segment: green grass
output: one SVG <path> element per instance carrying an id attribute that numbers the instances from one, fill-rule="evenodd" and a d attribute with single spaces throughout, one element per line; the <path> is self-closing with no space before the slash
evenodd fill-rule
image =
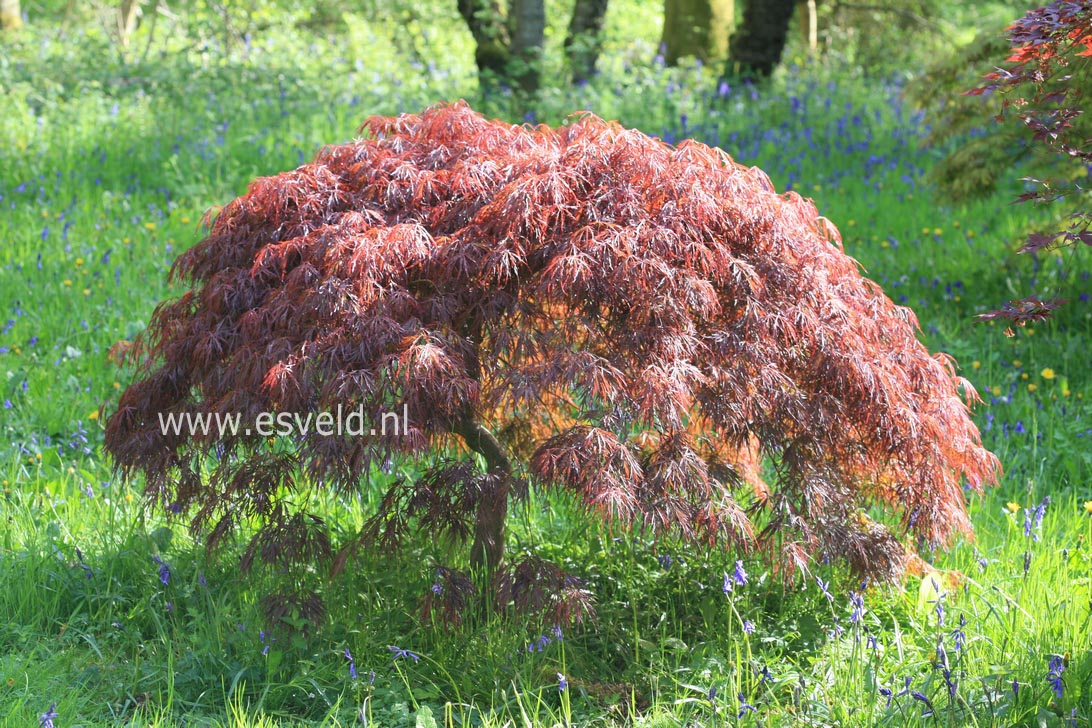
<path id="1" fill-rule="evenodd" d="M 355 22 L 347 33 L 326 37 L 271 26 L 250 47 L 195 46 L 162 28 L 145 56 L 141 34 L 125 58 L 99 33 L 35 24 L 0 60 L 0 401 L 0 479 L 0 616 L 0 715 L 8 725 L 32 725 L 55 701 L 59 725 L 359 725 L 468 725 L 1066 725 L 1092 722 L 1092 518 L 1086 511 L 1092 444 L 1087 342 L 1092 331 L 1087 303 L 1069 306 L 1055 321 L 1003 336 L 1000 327 L 975 323 L 974 315 L 1027 290 L 1051 285 L 1075 299 L 1091 290 L 1085 256 L 1016 259 L 1009 253 L 1028 227 L 1049 219 L 1010 202 L 1019 181 L 992 198 L 960 207 L 945 206 L 922 181 L 937 153 L 918 147 L 929 121 L 900 106 L 895 78 L 846 67 L 792 67 L 761 92 L 737 85 L 724 94 L 705 70 L 663 69 L 647 61 L 655 46 L 654 14 L 614 6 L 604 77 L 584 88 L 550 87 L 535 108 L 535 120 L 556 123 L 584 108 L 671 140 L 693 135 L 767 171 L 779 189 L 792 184 L 840 228 L 848 250 L 894 299 L 914 308 L 929 347 L 953 353 L 986 402 L 976 413 L 985 440 L 1007 469 L 1001 485 L 969 500 L 978 539 L 930 556 L 943 576 L 861 589 L 837 569 L 817 564 L 815 574 L 829 585 L 829 601 L 814 580 L 787 590 L 749 561 L 750 583 L 722 592 L 736 557 L 605 530 L 560 496 L 533 495 L 512 514 L 511 549 L 539 553 L 587 579 L 598 600 L 598 620 L 555 637 L 550 626 L 499 618 L 453 630 L 419 622 L 417 607 L 446 548 L 423 537 L 398 556 L 364 555 L 326 589 L 327 619 L 304 635 L 266 634 L 258 605 L 264 580 L 239 578 L 236 545 L 210 558 L 182 524 L 143 510 L 134 490 L 113 478 L 101 450 L 100 405 L 110 406 L 129 377 L 106 357 L 111 344 L 140 332 L 157 302 L 180 292 L 165 281 L 173 257 L 198 239 L 203 212 L 243 191 L 250 179 L 297 166 L 323 144 L 349 139 L 368 114 L 418 110 L 436 100 L 466 97 L 491 114 L 519 120 L 512 99 L 478 99 L 462 28 L 437 39 L 432 31 L 458 20 L 442 14 L 414 37 L 435 56 L 436 69 L 413 63 L 382 23 Z M 318 495 L 311 508 L 348 532 L 378 498 L 378 483 L 364 485 L 356 503 Z M 1053 655 L 1064 656 L 1063 696 L 1056 699 L 1047 675 Z M 1025 515 L 1049 495 L 1041 525 L 1025 536 Z M 865 612 L 853 623 L 850 591 L 862 593 Z M 395 658 L 390 645 L 420 656 Z"/>

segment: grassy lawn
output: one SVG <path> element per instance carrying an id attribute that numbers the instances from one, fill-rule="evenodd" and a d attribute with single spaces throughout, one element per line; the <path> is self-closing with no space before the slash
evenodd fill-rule
<path id="1" fill-rule="evenodd" d="M 295 31 L 279 16 L 252 39 L 199 44 L 145 27 L 124 56 L 96 29 L 32 23 L 19 40 L 0 46 L 0 264 L 0 721 L 31 726 L 55 703 L 56 726 L 131 725 L 476 725 L 1055 726 L 1092 724 L 1092 432 L 1088 256 L 1015 257 L 1011 253 L 1029 227 L 1049 221 L 1043 212 L 1009 203 L 1022 189 L 1017 172 L 990 198 L 955 206 L 936 194 L 924 177 L 941 152 L 921 147 L 932 120 L 901 101 L 907 72 L 862 72 L 850 64 L 809 65 L 790 57 L 768 88 L 718 82 L 708 70 L 654 65 L 657 8 L 619 2 L 612 11 L 603 77 L 584 87 L 548 87 L 534 111 L 516 110 L 511 99 L 478 97 L 470 42 L 447 9 L 401 44 L 389 26 L 359 17 L 334 29 Z M 1006 470 L 1000 485 L 969 499 L 977 539 L 927 556 L 937 571 L 894 585 L 854 583 L 835 565 L 815 564 L 812 578 L 789 589 L 746 560 L 747 581 L 724 590 L 738 557 L 601 528 L 561 495 L 532 494 L 512 515 L 510 549 L 537 553 L 584 577 L 597 597 L 598 619 L 572 629 L 497 617 L 452 629 L 420 622 L 418 608 L 432 581 L 432 564 L 451 561 L 445 544 L 422 538 L 398 555 L 364 554 L 326 590 L 327 618 L 294 635 L 262 623 L 260 578 L 240 579 L 237 545 L 209 557 L 182 520 L 144 509 L 139 490 L 115 479 L 101 449 L 101 422 L 132 375 L 107 356 L 112 345 L 141 331 L 158 302 L 181 292 L 165 275 L 177 254 L 200 239 L 203 214 L 241 193 L 252 178 L 294 168 L 326 143 L 345 141 L 371 114 L 410 111 L 462 96 L 490 115 L 554 123 L 583 108 L 673 142 L 691 136 L 765 170 L 777 187 L 805 194 L 841 230 L 846 249 L 894 300 L 915 310 L 928 347 L 951 353 L 984 399 L 975 419 Z M 1051 322 L 1005 334 L 974 315 L 1047 285 L 1074 301 Z M 357 529 L 380 497 L 384 475 L 376 472 L 353 501 L 319 494 L 312 505 L 340 533 Z M 433 61 L 414 59 L 426 43 Z"/>

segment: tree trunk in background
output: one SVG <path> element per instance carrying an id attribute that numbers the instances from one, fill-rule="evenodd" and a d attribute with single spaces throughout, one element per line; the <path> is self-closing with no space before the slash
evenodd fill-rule
<path id="1" fill-rule="evenodd" d="M 729 40 L 734 22 L 734 0 L 664 0 L 664 22 L 662 40 L 665 62 L 674 66 L 683 56 L 693 56 L 706 62 L 728 57 Z"/>
<path id="2" fill-rule="evenodd" d="M 798 4 L 796 12 L 799 18 L 801 32 L 807 46 L 810 55 L 814 56 L 818 49 L 818 22 L 816 0 L 801 0 Z"/>
<path id="3" fill-rule="evenodd" d="M 118 17 L 118 37 L 122 47 L 127 47 L 132 33 L 136 30 L 137 21 L 140 11 L 140 0 L 123 0 Z"/>
<path id="4" fill-rule="evenodd" d="M 603 23 L 608 5 L 608 0 L 576 0 L 567 35 L 563 45 L 572 74 L 573 83 L 578 83 L 589 80 L 595 73 L 597 60 L 601 49 Z"/>
<path id="5" fill-rule="evenodd" d="M 539 86 L 541 73 L 541 65 L 544 46 L 546 18 L 544 0 L 510 0 L 509 31 L 511 40 L 510 49 L 511 56 L 509 73 L 518 86 L 526 92 L 536 92 Z"/>
<path id="6" fill-rule="evenodd" d="M 19 0 L 0 0 L 0 30 L 14 30 L 22 27 L 22 20 Z"/>
<path id="7" fill-rule="evenodd" d="M 741 25 L 731 41 L 729 70 L 735 69 L 746 75 L 768 76 L 780 61 L 786 41 L 796 0 L 747 0 Z"/>
<path id="8" fill-rule="evenodd" d="M 476 43 L 475 60 L 479 73 L 479 78 L 483 85 L 493 83 L 506 76 L 510 58 L 508 30 L 503 22 L 504 15 L 499 0 L 458 0 L 458 10 L 466 23 Z"/>

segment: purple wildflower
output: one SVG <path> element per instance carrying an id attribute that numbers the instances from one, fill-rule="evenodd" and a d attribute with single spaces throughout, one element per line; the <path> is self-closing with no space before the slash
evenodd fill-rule
<path id="1" fill-rule="evenodd" d="M 752 634 L 755 629 L 755 624 L 749 620 L 744 620 L 742 628 L 745 634 Z"/>
<path id="2" fill-rule="evenodd" d="M 1050 661 L 1048 669 L 1047 680 L 1057 700 L 1061 701 L 1064 691 L 1064 684 L 1061 676 L 1066 668 L 1063 658 L 1059 655 L 1053 655 Z"/>
<path id="3" fill-rule="evenodd" d="M 568 687 L 568 682 L 565 676 L 561 673 L 557 673 L 558 683 L 558 688 L 560 692 L 564 692 Z"/>
<path id="4" fill-rule="evenodd" d="M 741 692 L 737 695 L 740 705 L 740 706 L 737 718 L 741 718 L 749 712 L 757 712 L 757 708 L 746 701 L 744 694 Z"/>
<path id="5" fill-rule="evenodd" d="M 922 693 L 917 691 L 911 691 L 911 697 L 915 700 L 921 702 L 926 706 L 922 713 L 922 717 L 927 717 L 933 714 L 934 708 L 929 698 Z"/>
<path id="6" fill-rule="evenodd" d="M 862 595 L 851 591 L 849 595 L 849 598 L 852 609 L 849 619 L 851 624 L 857 624 L 863 616 L 864 610 L 864 604 Z"/>
<path id="7" fill-rule="evenodd" d="M 966 617 L 961 612 L 959 619 L 959 626 L 950 633 L 954 642 L 954 646 L 957 651 L 963 651 L 966 641 L 966 637 L 964 629 L 966 625 Z"/>
<path id="8" fill-rule="evenodd" d="M 387 646 L 396 661 L 398 658 L 411 659 L 416 663 L 420 660 L 420 656 L 406 649 L 391 645 Z"/>
<path id="9" fill-rule="evenodd" d="M 833 602 L 834 598 L 833 596 L 829 591 L 829 581 L 825 582 L 817 576 L 816 578 L 816 582 L 822 594 L 822 595 L 826 597 L 828 601 Z"/>
<path id="10" fill-rule="evenodd" d="M 54 728 L 54 724 L 53 722 L 59 715 L 56 710 L 56 703 L 52 703 L 47 711 L 39 716 L 40 726 L 42 728 Z"/>
<path id="11" fill-rule="evenodd" d="M 356 680 L 358 676 L 354 661 L 349 648 L 345 648 L 343 652 L 344 657 L 349 663 L 349 672 L 351 680 Z"/>
<path id="12" fill-rule="evenodd" d="M 733 578 L 736 584 L 740 586 L 745 586 L 748 582 L 748 575 L 744 569 L 743 562 L 737 560 L 734 567 Z"/>

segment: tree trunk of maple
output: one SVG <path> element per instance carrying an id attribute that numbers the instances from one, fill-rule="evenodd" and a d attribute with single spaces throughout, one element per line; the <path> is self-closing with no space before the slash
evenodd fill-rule
<path id="1" fill-rule="evenodd" d="M 498 571 L 503 564 L 505 543 L 505 528 L 508 506 L 508 496 L 510 491 L 511 463 L 501 444 L 492 433 L 475 420 L 468 412 L 458 424 L 456 430 L 470 448 L 485 458 L 488 472 L 494 479 L 486 492 L 482 494 L 475 516 L 474 540 L 471 549 L 471 563 L 474 567 L 485 568 L 490 576 Z"/>
<path id="2" fill-rule="evenodd" d="M 764 77 L 770 75 L 780 60 L 787 39 L 789 27 L 795 5 L 795 0 L 747 0 L 740 28 L 732 39 L 730 50 L 730 64 L 741 72 Z"/>
<path id="3" fill-rule="evenodd" d="M 0 0 L 0 30 L 16 30 L 23 26 L 19 0 Z"/>
<path id="4" fill-rule="evenodd" d="M 601 48 L 601 35 L 605 16 L 608 6 L 608 0 L 576 0 L 564 46 L 565 52 L 571 69 L 573 82 L 578 83 L 590 79 L 595 73 L 596 64 Z"/>
<path id="5" fill-rule="evenodd" d="M 728 54 L 730 37 L 734 20 L 734 0 L 664 0 L 664 22 L 662 38 L 665 63 L 675 65 L 681 57 L 693 56 L 705 62 L 725 59 Z"/>
<path id="6" fill-rule="evenodd" d="M 530 93 L 537 91 L 540 83 L 542 54 L 544 46 L 546 17 L 544 0 L 511 0 L 509 17 L 511 44 L 510 73 L 513 81 L 524 91 Z"/>

